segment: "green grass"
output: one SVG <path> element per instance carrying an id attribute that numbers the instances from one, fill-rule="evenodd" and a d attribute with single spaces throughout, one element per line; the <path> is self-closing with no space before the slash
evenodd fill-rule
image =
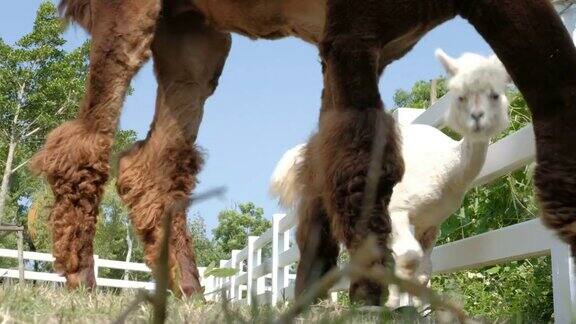
<path id="1" fill-rule="evenodd" d="M 64 288 L 47 285 L 28 286 L 21 288 L 17 285 L 6 285 L 0 285 L 0 323 L 109 323 L 117 318 L 137 296 L 135 291 L 99 291 L 92 293 L 84 290 L 68 291 Z M 168 323 L 242 323 L 241 317 L 247 323 L 272 323 L 289 305 L 276 308 L 264 307 L 228 306 L 226 312 L 222 303 L 205 303 L 195 300 L 181 300 L 169 297 Z M 393 322 L 406 323 L 406 315 L 399 315 L 383 314 L 362 312 L 358 308 L 323 302 L 310 308 L 306 313 L 297 319 L 296 323 L 372 323 Z M 148 323 L 152 314 L 152 309 L 150 305 L 143 303 L 126 320 L 131 323 Z"/>
<path id="2" fill-rule="evenodd" d="M 549 303 L 551 299 L 551 286 L 534 284 L 542 277 L 546 277 L 546 267 L 540 272 L 532 273 L 526 262 L 514 266 L 528 269 L 524 275 L 516 274 L 510 267 L 492 268 L 475 271 L 467 271 L 449 275 L 439 276 L 434 279 L 434 288 L 439 292 L 450 295 L 452 299 L 460 302 L 471 316 L 485 323 L 547 323 L 553 321 Z M 84 290 L 69 291 L 62 287 L 56 287 L 50 284 L 28 285 L 23 288 L 5 283 L 0 285 L 0 323 L 109 323 L 117 319 L 136 297 L 137 292 L 129 290 L 115 290 L 91 292 Z M 230 305 L 226 307 L 221 303 L 206 303 L 196 300 L 180 300 L 170 296 L 168 306 L 168 323 L 273 323 L 290 305 L 271 308 L 266 306 L 254 307 Z M 413 322 L 412 317 L 415 313 L 369 313 L 349 304 L 348 299 L 341 293 L 340 303 L 323 302 L 313 306 L 295 321 L 299 323 L 400 323 Z M 146 303 L 142 303 L 127 318 L 128 323 L 149 323 L 152 315 L 152 307 Z M 541 258 L 528 261 L 534 263 L 546 261 Z M 517 288 L 510 291 L 509 286 Z M 444 315 L 436 311 L 435 315 Z"/>

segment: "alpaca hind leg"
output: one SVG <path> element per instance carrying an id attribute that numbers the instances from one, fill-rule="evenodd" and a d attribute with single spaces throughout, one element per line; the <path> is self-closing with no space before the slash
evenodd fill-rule
<path id="1" fill-rule="evenodd" d="M 549 1 L 482 0 L 478 1 L 463 1 L 460 14 L 468 19 L 492 47 L 509 72 L 515 83 L 526 99 L 532 114 L 537 147 L 535 178 L 536 190 L 542 212 L 542 220 L 549 227 L 556 230 L 560 237 L 572 247 L 572 252 L 576 257 L 576 146 L 574 142 L 576 135 L 576 54 L 572 39 Z"/>
<path id="2" fill-rule="evenodd" d="M 95 232 L 95 225 L 104 186 L 108 178 L 110 152 L 121 108 L 127 88 L 132 77 L 149 55 L 149 49 L 160 8 L 160 0 L 140 1 L 136 0 L 110 1 L 95 0 L 91 2 L 91 12 L 94 19 L 91 30 L 93 37 L 90 55 L 90 66 L 86 94 L 81 104 L 78 118 L 62 125 L 49 134 L 43 147 L 31 160 L 31 169 L 45 176 L 51 186 L 55 199 L 50 215 L 53 241 L 54 269 L 66 277 L 68 287 L 74 288 L 83 283 L 92 288 L 95 284 L 93 268 L 93 239 Z"/>
<path id="3" fill-rule="evenodd" d="M 154 42 L 152 46 L 157 77 L 159 85 L 156 111 L 151 131 L 145 140 L 138 143 L 121 157 L 119 167 L 118 192 L 130 210 L 130 218 L 144 244 L 146 262 L 154 271 L 159 256 L 162 233 L 162 219 L 170 209 L 174 209 L 169 251 L 170 284 L 174 294 L 202 294 L 191 238 L 187 232 L 186 213 L 190 194 L 196 183 L 196 176 L 202 166 L 202 157 L 195 144 L 199 126 L 202 119 L 204 102 L 214 91 L 230 48 L 230 35 L 217 32 L 202 25 L 202 18 L 191 13 L 182 15 L 177 18 L 163 19 L 159 22 Z"/>
<path id="4" fill-rule="evenodd" d="M 310 199 L 304 196 L 299 207 L 299 221 L 297 229 L 297 243 L 301 256 L 298 264 L 296 281 L 295 286 L 295 295 L 300 296 L 323 276 L 337 265 L 337 260 L 339 253 L 339 247 L 337 242 L 331 233 L 328 219 L 319 197 Z"/>

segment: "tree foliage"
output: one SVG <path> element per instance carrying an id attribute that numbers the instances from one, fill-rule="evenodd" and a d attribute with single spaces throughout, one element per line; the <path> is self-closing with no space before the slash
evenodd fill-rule
<path id="1" fill-rule="evenodd" d="M 82 96 L 87 72 L 89 45 L 88 43 L 70 52 L 64 50 L 65 41 L 62 37 L 63 29 L 54 4 L 47 1 L 40 4 L 32 31 L 13 45 L 8 44 L 0 38 L 0 168 L 2 172 L 3 185 L 0 191 L 0 221 L 14 223 L 26 207 L 19 204 L 21 196 L 30 196 L 34 190 L 36 179 L 30 175 L 25 166 L 29 158 L 40 148 L 47 133 L 64 120 L 69 119 L 76 115 L 79 100 Z"/>
<path id="2" fill-rule="evenodd" d="M 65 120 L 71 119 L 77 114 L 79 103 L 83 95 L 88 68 L 89 41 L 70 51 L 66 51 L 62 25 L 53 2 L 45 1 L 39 6 L 32 30 L 13 45 L 8 44 L 0 38 L 0 168 L 9 179 L 5 197 L 6 204 L 5 215 L 0 221 L 24 225 L 27 230 L 25 236 L 28 250 L 51 252 L 51 241 L 48 220 L 49 209 L 53 198 L 49 187 L 43 181 L 31 174 L 26 165 L 29 158 L 41 147 L 47 134 Z M 107 186 L 98 218 L 94 253 L 106 259 L 125 260 L 128 252 L 129 240 L 133 246 L 130 260 L 142 262 L 142 249 L 128 222 L 127 212 L 116 193 L 114 176 L 116 160 L 120 152 L 132 145 L 136 138 L 136 132 L 129 130 L 117 132 L 112 157 L 112 178 Z M 0 233 L 0 246 L 15 249 L 15 236 Z M 100 275 L 118 278 L 124 276 L 121 270 L 102 270 Z M 7 160 L 9 147 L 14 147 L 14 156 L 12 161 Z M 35 263 L 35 267 L 50 268 L 48 264 Z M 6 260 L 0 260 L 3 264 L 10 263 Z"/>
<path id="3" fill-rule="evenodd" d="M 427 109 L 431 104 L 430 97 L 431 82 L 425 81 L 417 81 L 409 92 L 401 89 L 396 91 L 393 97 L 395 107 L 404 108 L 412 108 Z M 439 98 L 443 96 L 447 93 L 447 86 L 445 78 L 439 78 L 437 81 L 437 97 Z"/>
<path id="4" fill-rule="evenodd" d="M 203 219 L 200 215 L 194 215 L 189 221 L 189 229 L 193 240 L 195 251 L 197 264 L 201 267 L 208 267 L 211 263 L 215 265 L 219 263 L 219 260 L 230 258 L 215 241 L 208 237 L 205 223 Z"/>
<path id="5" fill-rule="evenodd" d="M 224 253 L 229 254 L 232 250 L 244 248 L 247 244 L 248 240 L 248 236 L 257 236 L 261 234 L 271 227 L 271 222 L 263 217 L 264 212 L 262 208 L 255 206 L 253 202 L 244 203 L 238 204 L 235 209 L 227 209 L 220 212 L 218 216 L 219 223 L 213 232 L 215 241 L 222 249 Z"/>

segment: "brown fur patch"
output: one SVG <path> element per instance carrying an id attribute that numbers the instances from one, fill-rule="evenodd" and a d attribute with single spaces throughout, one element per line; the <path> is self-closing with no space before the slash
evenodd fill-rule
<path id="1" fill-rule="evenodd" d="M 181 288 L 185 294 L 197 293 L 201 291 L 192 243 L 187 232 L 186 219 L 186 207 L 189 202 L 189 195 L 196 183 L 195 176 L 201 168 L 203 160 L 200 154 L 192 143 L 175 143 L 169 147 L 155 147 L 148 142 L 139 142 L 132 149 L 123 155 L 120 160 L 118 184 L 118 191 L 123 201 L 130 209 L 130 216 L 132 223 L 144 244 L 146 264 L 154 270 L 159 256 L 162 234 L 162 219 L 173 205 L 183 206 L 173 214 L 169 262 L 171 274 L 170 279 L 171 288 L 177 295 Z"/>
<path id="2" fill-rule="evenodd" d="M 83 283 L 93 287 L 95 282 L 93 271 L 93 241 L 96 219 L 105 184 L 108 178 L 110 151 L 120 111 L 129 82 L 147 57 L 160 7 L 160 1 L 154 0 L 143 3 L 135 0 L 106 1 L 62 0 L 60 7 L 66 16 L 79 21 L 94 34 L 91 51 L 91 62 L 86 93 L 77 119 L 66 123 L 50 133 L 42 150 L 31 160 L 31 169 L 46 176 L 56 199 L 50 215 L 54 243 L 53 252 L 56 259 L 54 268 L 65 275 L 69 287 L 73 288 Z M 89 16 L 99 17 L 97 20 L 88 20 Z"/>
<path id="3" fill-rule="evenodd" d="M 568 34 L 548 1 L 486 0 L 412 0 L 372 1 L 328 0 L 325 13 L 318 10 L 321 6 L 301 11 L 313 16 L 299 19 L 297 11 L 305 5 L 281 6 L 282 1 L 248 0 L 239 2 L 234 0 L 209 1 L 196 0 L 196 7 L 214 26 L 258 37 L 277 37 L 300 32 L 302 38 L 317 42 L 320 38 L 318 24 L 326 13 L 326 29 L 321 48 L 325 72 L 325 91 L 319 133 L 311 139 L 308 157 L 313 176 L 304 180 L 321 198 L 334 236 L 353 250 L 368 232 L 377 233 L 383 251 L 391 225 L 386 208 L 393 186 L 403 174 L 398 137 L 393 121 L 383 112 L 378 89 L 378 76 L 389 63 L 405 54 L 425 32 L 459 12 L 471 22 L 493 47 L 525 96 L 533 113 L 538 149 L 537 185 L 546 223 L 560 232 L 561 236 L 576 248 L 574 241 L 575 152 L 573 122 L 576 118 L 573 112 L 576 92 L 576 51 Z M 136 1 L 62 0 L 60 7 L 65 16 L 78 22 L 94 34 L 88 90 L 80 117 L 86 123 L 62 126 L 50 136 L 44 149 L 36 158 L 35 167 L 47 175 L 58 199 L 53 212 L 59 237 L 78 236 L 76 242 L 62 243 L 59 267 L 73 270 L 88 266 L 88 254 L 96 211 L 107 176 L 107 156 L 124 94 L 131 78 L 149 54 L 149 47 L 161 1 Z M 157 220 L 167 206 L 187 198 L 200 162 L 190 157 L 197 153 L 191 141 L 179 146 L 155 147 L 145 154 L 140 153 L 149 142 L 138 146 L 123 159 L 124 173 L 120 187 L 125 199 L 134 208 L 135 222 L 148 241 L 157 242 Z M 385 129 L 384 153 L 377 183 L 373 209 L 364 224 L 357 224 L 366 195 L 368 169 L 376 122 Z M 382 289 L 366 281 L 352 283 L 351 295 L 375 304 Z M 188 241 L 179 236 L 177 246 L 186 246 Z M 182 223 L 176 221 L 175 232 L 182 231 Z M 292 26 L 291 21 L 312 26 Z M 147 170 L 147 174 L 138 173 L 138 168 Z M 183 160 L 172 160 L 168 153 Z M 168 177 L 161 175 L 165 166 Z M 290 13 L 283 12 L 282 8 L 290 8 Z M 165 0 L 164 5 L 175 3 Z"/>
<path id="4" fill-rule="evenodd" d="M 68 21 L 72 21 L 76 22 L 86 30 L 90 32 L 92 25 L 92 21 L 90 5 L 90 0 L 61 0 L 59 6 L 59 10 L 64 19 Z"/>
<path id="5" fill-rule="evenodd" d="M 59 127 L 50 133 L 42 150 L 35 155 L 30 163 L 30 168 L 36 172 L 45 175 L 53 191 L 55 200 L 50 215 L 50 223 L 52 228 L 54 263 L 55 270 L 68 276 L 79 272 L 84 269 L 93 267 L 93 240 L 98 209 L 103 193 L 103 187 L 107 180 L 109 167 L 108 162 L 111 140 L 108 136 L 87 132 L 85 127 L 80 121 L 72 121 Z M 95 283 L 93 276 L 87 279 L 91 285 Z"/>
<path id="6" fill-rule="evenodd" d="M 302 200 L 299 205 L 298 216 L 299 214 L 296 239 L 300 252 L 300 259 L 298 264 L 296 281 L 295 286 L 295 293 L 298 297 L 308 288 L 337 265 L 337 259 L 340 251 L 337 240 L 333 236 L 330 227 L 329 219 L 323 206 L 322 199 L 312 190 L 305 190 Z"/>

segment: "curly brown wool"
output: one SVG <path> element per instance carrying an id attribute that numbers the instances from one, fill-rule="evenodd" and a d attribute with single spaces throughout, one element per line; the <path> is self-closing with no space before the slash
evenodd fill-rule
<path id="1" fill-rule="evenodd" d="M 348 0 L 60 0 L 64 16 L 79 23 L 93 35 L 88 89 L 78 119 L 57 129 L 49 136 L 45 147 L 35 158 L 33 167 L 47 176 L 57 199 L 52 214 L 58 268 L 69 278 L 70 285 L 94 282 L 90 272 L 92 239 L 96 212 L 107 176 L 109 151 L 126 89 L 131 79 L 152 50 L 159 84 L 156 113 L 151 135 L 122 158 L 119 188 L 125 200 L 133 209 L 130 215 L 147 245 L 148 263 L 152 264 L 158 238 L 158 218 L 169 205 L 186 200 L 200 166 L 194 147 L 205 101 L 214 91 L 230 47 L 229 31 L 255 38 L 276 38 L 292 35 L 319 46 L 324 72 L 324 92 L 318 133 L 312 138 L 303 177 L 310 197 L 300 212 L 301 225 L 298 242 L 303 250 L 297 285 L 299 293 L 333 265 L 336 241 L 344 242 L 352 252 L 366 232 L 378 235 L 384 255 L 380 263 L 387 261 L 385 244 L 390 228 L 387 206 L 392 187 L 402 176 L 403 168 L 399 150 L 400 143 L 393 121 L 384 111 L 378 89 L 378 80 L 385 67 L 408 52 L 426 32 L 458 14 L 467 19 L 493 48 L 524 95 L 532 111 L 538 151 L 537 158 L 536 185 L 545 223 L 556 230 L 576 250 L 575 208 L 576 151 L 574 130 L 576 87 L 576 51 L 569 35 L 548 0 L 399 0 L 383 1 Z M 187 289 L 187 282 L 193 282 L 190 291 L 197 292 L 194 276 L 192 248 L 186 254 L 172 256 L 173 282 Z M 377 124 L 384 128 L 381 164 L 374 188 L 368 186 L 368 172 Z M 367 281 L 352 282 L 351 295 L 372 305 L 381 302 L 382 290 Z M 188 246 L 183 207 L 180 216 L 175 218 L 174 227 L 178 246 Z M 372 207 L 364 223 L 359 225 L 362 206 L 367 200 Z M 63 237 L 73 237 L 73 241 L 63 243 Z M 317 239 L 317 229 L 321 229 L 321 240 Z"/>

